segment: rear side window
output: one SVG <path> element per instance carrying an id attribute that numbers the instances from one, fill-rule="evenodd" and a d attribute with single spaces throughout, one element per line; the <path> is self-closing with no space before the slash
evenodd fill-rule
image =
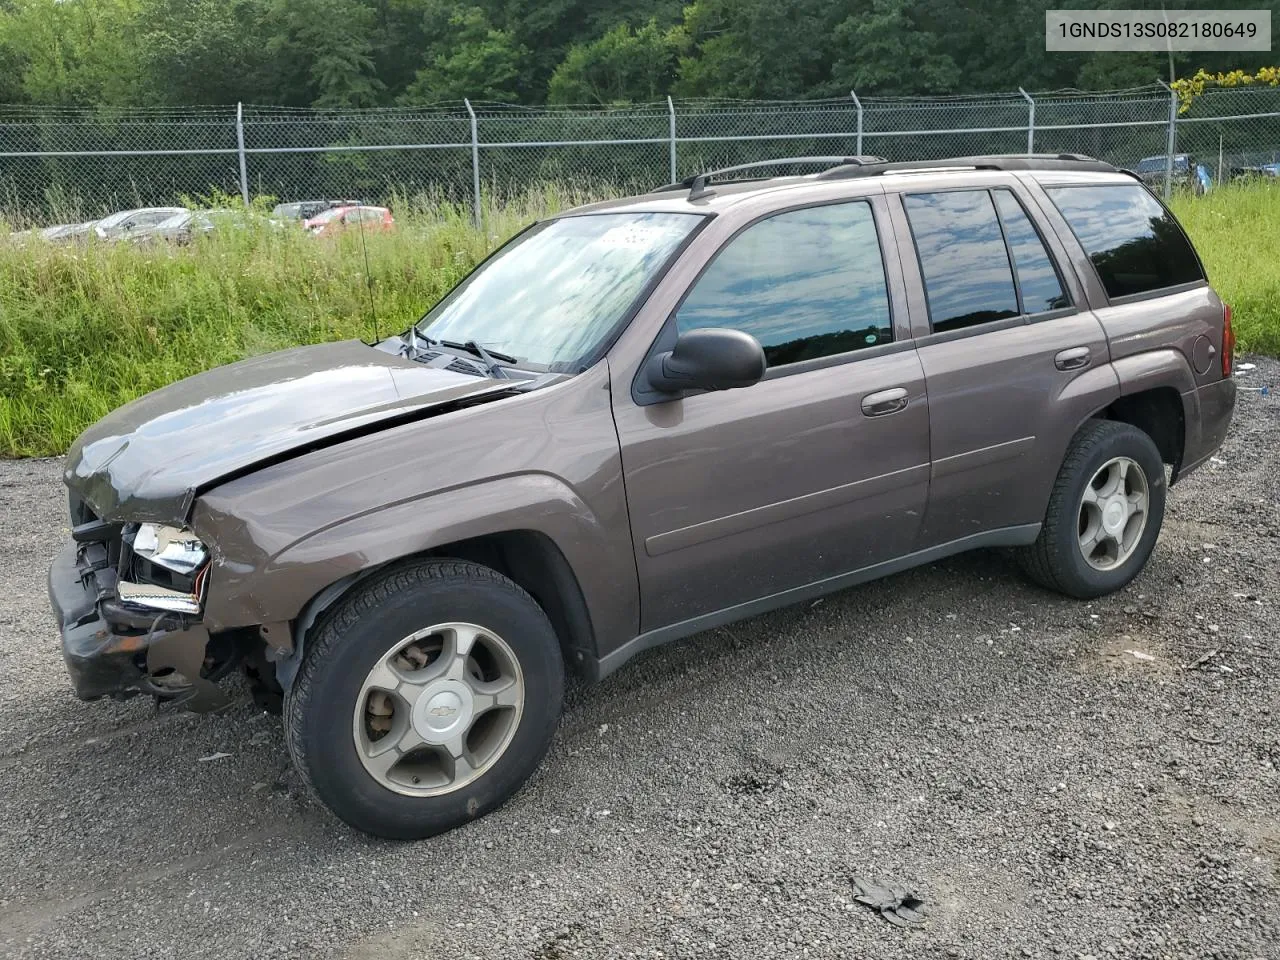
<path id="1" fill-rule="evenodd" d="M 1148 190 L 1136 183 L 1048 188 L 1046 192 L 1061 212 L 1090 258 L 1110 299 L 1141 294 L 1205 279 L 1192 246 L 1180 226 Z"/>
<path id="2" fill-rule="evenodd" d="M 1068 307 L 1070 303 L 1053 262 L 1040 236 L 1017 198 L 1009 190 L 997 189 L 993 193 L 1004 229 L 1005 238 L 1012 258 L 1023 312 L 1033 315 Z"/>
<path id="3" fill-rule="evenodd" d="M 907 195 L 903 198 L 922 269 L 932 331 L 942 333 L 1020 315 L 1010 260 L 992 198 L 986 190 Z"/>
<path id="4" fill-rule="evenodd" d="M 736 329 L 751 334 L 761 343 L 770 367 L 848 352 L 893 341 L 884 265 L 872 211 L 865 200 L 787 211 L 749 226 L 726 245 L 696 283 L 675 316 L 679 331 L 711 327 Z"/>

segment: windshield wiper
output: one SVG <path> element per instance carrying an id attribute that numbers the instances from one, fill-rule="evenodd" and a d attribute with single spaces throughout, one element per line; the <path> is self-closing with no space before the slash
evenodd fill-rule
<path id="1" fill-rule="evenodd" d="M 499 360 L 513 364 L 518 363 L 518 358 L 507 354 L 488 350 L 472 338 L 462 343 L 445 340 L 436 341 L 442 346 L 454 349 L 464 350 L 478 356 L 485 363 L 487 368 L 486 372 L 492 377 L 500 379 L 510 379 L 508 375 L 499 364 Z"/>

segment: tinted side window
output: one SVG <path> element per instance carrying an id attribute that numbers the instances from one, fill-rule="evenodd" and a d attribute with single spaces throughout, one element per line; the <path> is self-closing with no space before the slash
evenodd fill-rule
<path id="1" fill-rule="evenodd" d="M 903 196 L 924 278 L 932 331 L 944 332 L 1020 315 L 1010 262 L 993 202 L 987 190 L 907 195 Z"/>
<path id="2" fill-rule="evenodd" d="M 1138 185 L 1108 185 L 1048 188 L 1047 192 L 1065 218 L 1093 263 L 1108 295 L 1113 298 L 1142 293 L 1203 279 L 1203 274 L 1192 247 L 1177 222 L 1146 189 Z"/>
<path id="3" fill-rule="evenodd" d="M 1070 305 L 1053 262 L 1042 240 L 1018 199 L 1010 191 L 1001 189 L 993 191 L 1004 229 L 1005 238 L 1012 256 L 1023 311 L 1029 315 L 1063 308 Z"/>
<path id="4" fill-rule="evenodd" d="M 754 224 L 729 242 L 699 279 L 675 316 L 679 331 L 710 327 L 734 328 L 753 335 L 762 344 L 770 367 L 851 351 L 893 340 L 884 266 L 871 208 L 867 202 L 850 202 L 785 212 Z"/>

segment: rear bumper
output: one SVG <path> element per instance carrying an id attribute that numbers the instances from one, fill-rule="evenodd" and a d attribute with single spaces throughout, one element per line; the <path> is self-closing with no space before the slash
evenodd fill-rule
<path id="1" fill-rule="evenodd" d="M 1225 378 L 1219 381 L 1198 387 L 1195 393 L 1195 405 L 1199 414 L 1188 430 L 1188 440 L 1178 477 L 1181 478 L 1207 461 L 1221 446 L 1228 432 L 1236 404 L 1237 386 L 1233 378 Z"/>

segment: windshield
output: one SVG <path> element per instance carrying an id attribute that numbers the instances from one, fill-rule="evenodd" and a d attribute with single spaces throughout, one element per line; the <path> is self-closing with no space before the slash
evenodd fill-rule
<path id="1" fill-rule="evenodd" d="M 114 227 L 121 223 L 138 211 L 134 210 L 124 210 L 108 215 L 97 222 L 97 226 L 104 229 L 109 229 Z"/>
<path id="2" fill-rule="evenodd" d="M 194 216 L 189 213 L 176 214 L 160 222 L 157 226 L 157 230 L 170 230 L 177 229 L 185 225 Z"/>
<path id="3" fill-rule="evenodd" d="M 567 370 L 589 356 L 617 325 L 645 286 L 655 276 L 701 219 L 700 215 L 677 213 L 621 213 L 572 216 L 540 223 L 518 236 L 465 280 L 420 322 L 419 331 L 434 339 L 462 343 L 473 340 L 483 346 L 552 369 Z"/>

